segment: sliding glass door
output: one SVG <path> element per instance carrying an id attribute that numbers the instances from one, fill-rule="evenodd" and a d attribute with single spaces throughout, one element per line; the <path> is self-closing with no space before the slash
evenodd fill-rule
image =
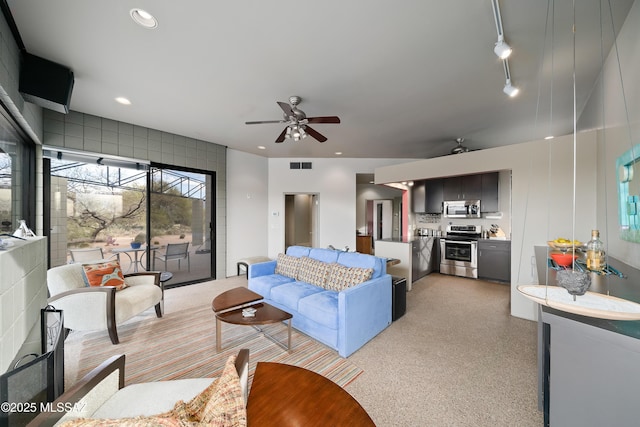
<path id="1" fill-rule="evenodd" d="M 165 286 L 184 284 L 215 278 L 215 242 L 213 218 L 215 210 L 213 192 L 214 175 L 208 172 L 148 165 L 81 154 L 45 150 L 45 171 L 47 175 L 50 249 L 51 266 L 94 259 L 118 259 L 125 273 L 150 270 L 167 272 Z"/>
<path id="2" fill-rule="evenodd" d="M 215 278 L 214 251 L 213 220 L 215 208 L 213 201 L 213 190 L 214 174 L 194 170 L 151 166 L 149 177 L 149 189 L 150 269 L 170 272 L 173 277 L 168 284 L 198 281 Z"/>

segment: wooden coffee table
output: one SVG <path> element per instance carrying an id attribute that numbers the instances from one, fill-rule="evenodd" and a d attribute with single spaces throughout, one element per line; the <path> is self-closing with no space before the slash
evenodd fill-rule
<path id="1" fill-rule="evenodd" d="M 216 319 L 216 349 L 219 353 L 222 349 L 222 322 L 232 324 L 239 325 L 252 326 L 278 345 L 289 351 L 291 350 L 291 314 L 263 302 L 255 303 L 264 297 L 244 287 L 238 287 L 222 293 L 212 300 L 212 310 L 214 311 Z M 276 323 L 285 321 L 288 320 L 288 341 L 286 347 L 259 327 L 263 325 Z M 256 311 L 254 317 L 244 317 L 242 313 L 243 309 L 249 307 L 253 307 Z"/>

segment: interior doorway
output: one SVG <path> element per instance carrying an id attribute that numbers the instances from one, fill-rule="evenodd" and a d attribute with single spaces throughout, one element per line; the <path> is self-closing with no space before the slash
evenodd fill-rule
<path id="1" fill-rule="evenodd" d="M 393 225 L 393 200 L 369 200 L 367 204 L 368 213 L 367 214 L 371 219 L 371 226 L 368 230 L 372 236 L 374 241 L 382 239 L 393 238 L 394 223 Z"/>
<path id="2" fill-rule="evenodd" d="M 319 203 L 319 194 L 285 194 L 285 216 L 284 220 L 285 224 L 285 248 L 294 245 L 313 247 L 317 247 L 317 223 L 318 225 L 317 215 Z"/>

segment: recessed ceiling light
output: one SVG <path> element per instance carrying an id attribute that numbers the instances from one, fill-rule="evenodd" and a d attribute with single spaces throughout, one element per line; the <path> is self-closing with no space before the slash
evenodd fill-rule
<path id="1" fill-rule="evenodd" d="M 267 148 L 264 146 L 257 146 L 257 148 L 261 150 L 265 150 Z"/>
<path id="2" fill-rule="evenodd" d="M 154 29 L 158 27 L 158 22 L 155 17 L 146 11 L 138 8 L 130 9 L 130 15 L 134 21 L 139 25 L 145 28 L 150 29 Z"/>
<path id="3" fill-rule="evenodd" d="M 117 102 L 124 105 L 131 105 L 131 101 L 128 99 L 124 97 L 117 97 L 115 98 L 116 102 Z"/>
<path id="4" fill-rule="evenodd" d="M 335 155 L 339 155 L 338 156 L 343 154 L 344 153 L 337 151 L 339 152 L 335 152 Z"/>
<path id="5" fill-rule="evenodd" d="M 553 137 L 555 136 L 552 135 L 544 137 L 545 140 L 550 140 L 555 138 Z"/>

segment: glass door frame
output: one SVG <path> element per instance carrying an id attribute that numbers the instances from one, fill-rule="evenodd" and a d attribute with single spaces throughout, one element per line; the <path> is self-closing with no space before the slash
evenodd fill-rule
<path id="1" fill-rule="evenodd" d="M 168 288 L 203 282 L 216 279 L 217 275 L 217 265 L 216 260 L 217 256 L 216 247 L 216 236 L 215 232 L 217 223 L 216 182 L 216 171 L 198 169 L 154 162 L 151 162 L 149 170 L 147 174 L 147 188 L 148 196 L 146 202 L 146 243 L 148 248 L 152 247 L 151 236 L 151 202 L 152 174 L 151 170 L 154 168 L 163 170 L 163 169 L 200 174 L 211 177 L 211 188 L 207 190 L 207 196 L 211 198 L 211 207 L 209 229 L 208 235 L 205 231 L 204 242 L 209 239 L 211 248 L 210 257 L 210 277 L 197 279 L 192 281 L 166 285 Z M 146 264 L 146 269 L 150 271 L 152 264 L 152 257 L 147 255 Z"/>

